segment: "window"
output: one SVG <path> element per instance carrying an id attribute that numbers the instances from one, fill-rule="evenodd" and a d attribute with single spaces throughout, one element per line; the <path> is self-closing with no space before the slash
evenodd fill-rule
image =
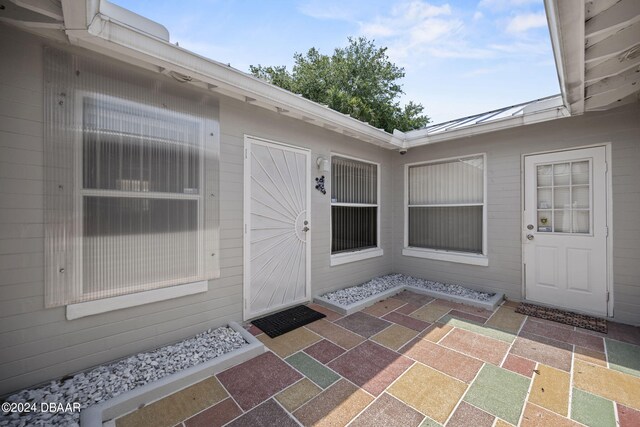
<path id="1" fill-rule="evenodd" d="M 218 221 L 216 196 L 217 188 L 217 142 L 214 123 L 199 110 L 206 104 L 201 100 L 180 99 L 176 93 L 149 89 L 149 80 L 138 75 L 116 78 L 109 72 L 113 65 L 98 66 L 92 61 L 78 58 L 78 80 L 67 81 L 64 93 L 57 86 L 60 82 L 53 76 L 47 79 L 51 87 L 47 89 L 47 183 L 47 267 L 46 306 L 73 304 L 201 281 L 218 276 L 217 245 Z M 61 72 L 57 61 L 65 61 L 51 52 L 47 59 L 47 73 Z M 189 94 L 187 88 L 180 96 Z"/>
<path id="2" fill-rule="evenodd" d="M 331 251 L 332 255 L 338 255 L 378 248 L 378 200 L 379 196 L 378 165 L 374 163 L 359 160 L 342 156 L 332 156 L 331 205 L 331 218 L 332 232 Z M 378 253 L 372 253 L 372 256 L 382 255 Z"/>
<path id="3" fill-rule="evenodd" d="M 421 256 L 463 262 L 471 258 L 485 255 L 485 168 L 484 154 L 475 156 L 411 165 L 407 165 L 407 206 L 405 255 Z M 454 257 L 442 257 L 442 253 L 453 254 Z M 459 259 L 455 259 L 455 254 L 464 255 Z"/>

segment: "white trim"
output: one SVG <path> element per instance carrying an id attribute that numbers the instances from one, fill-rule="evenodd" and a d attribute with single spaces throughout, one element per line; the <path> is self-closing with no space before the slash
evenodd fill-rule
<path id="1" fill-rule="evenodd" d="M 313 225 L 311 209 L 311 150 L 303 147 L 250 135 L 244 133 L 243 166 L 243 194 L 243 281 L 242 314 L 245 321 L 267 313 L 302 303 L 311 301 L 311 232 L 306 233 L 306 254 L 305 267 L 306 277 L 305 298 L 288 303 L 275 309 L 251 313 L 249 305 L 251 268 L 250 261 L 250 239 L 251 215 L 250 211 L 251 201 L 251 176 L 250 157 L 252 144 L 267 146 L 274 146 L 305 155 L 307 166 L 305 181 L 306 186 L 306 217 L 309 228 L 313 230 Z"/>
<path id="2" fill-rule="evenodd" d="M 432 160 L 408 163 L 404 164 L 404 231 L 404 239 L 402 255 L 421 258 L 447 261 L 482 266 L 488 266 L 488 236 L 487 199 L 488 189 L 487 176 L 488 166 L 486 153 L 476 153 L 474 154 L 444 158 Z M 483 206 L 482 231 L 482 254 L 477 254 L 462 252 L 413 247 L 409 246 L 408 213 L 409 215 L 409 182 L 408 178 L 409 168 L 413 166 L 453 162 L 451 161 L 460 160 L 481 156 L 483 160 L 483 203 L 462 204 L 412 205 L 412 207 L 435 206 Z"/>
<path id="3" fill-rule="evenodd" d="M 335 254 L 331 254 L 330 259 L 330 266 L 336 266 L 349 263 L 377 257 L 383 256 L 384 252 L 382 248 L 376 247 L 378 248 L 373 248 Z"/>
<path id="4" fill-rule="evenodd" d="M 176 298 L 201 293 L 207 292 L 208 288 L 208 280 L 197 282 L 129 294 L 95 300 L 68 305 L 66 307 L 66 316 L 67 320 L 71 320 L 88 316 L 142 305 Z"/>
<path id="5" fill-rule="evenodd" d="M 329 172 L 330 176 L 328 188 L 330 202 L 329 225 L 329 242 L 330 266 L 335 266 L 381 256 L 385 253 L 381 247 L 381 237 L 380 233 L 381 223 L 381 177 L 382 173 L 380 163 L 377 162 L 335 152 L 331 152 L 329 157 L 329 163 L 331 167 Z M 331 253 L 332 241 L 332 206 L 363 207 L 377 207 L 376 218 L 377 223 L 376 238 L 376 247 L 372 248 L 358 249 L 352 251 L 333 254 Z M 377 184 L 376 204 L 340 203 L 333 203 L 331 197 L 333 184 L 332 179 L 333 157 L 338 157 L 375 165 L 377 174 Z"/>
<path id="6" fill-rule="evenodd" d="M 407 256 L 428 259 L 447 261 L 457 263 L 467 264 L 479 266 L 488 266 L 488 257 L 485 255 L 460 252 L 436 250 L 432 249 L 411 247 L 405 247 L 402 251 L 402 255 Z"/>

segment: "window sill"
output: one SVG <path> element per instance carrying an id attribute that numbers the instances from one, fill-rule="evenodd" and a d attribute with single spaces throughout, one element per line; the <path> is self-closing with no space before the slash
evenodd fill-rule
<path id="1" fill-rule="evenodd" d="M 205 292 L 208 290 L 208 281 L 201 281 L 186 284 L 157 289 L 101 299 L 68 305 L 66 307 L 66 316 L 67 320 L 71 320 L 102 313 L 152 303 Z"/>
<path id="2" fill-rule="evenodd" d="M 384 252 L 382 248 L 373 248 L 359 251 L 349 252 L 331 255 L 330 260 L 330 266 L 336 266 L 344 264 L 382 256 Z"/>
<path id="3" fill-rule="evenodd" d="M 409 247 L 403 249 L 402 254 L 404 256 L 446 261 L 457 263 L 467 264 L 481 266 L 488 266 L 488 257 L 484 255 L 469 254 L 458 252 L 451 252 L 418 248 Z"/>

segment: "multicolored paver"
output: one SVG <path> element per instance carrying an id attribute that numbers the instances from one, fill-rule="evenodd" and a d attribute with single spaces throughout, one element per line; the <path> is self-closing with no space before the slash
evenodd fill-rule
<path id="1" fill-rule="evenodd" d="M 607 335 L 529 317 L 514 312 L 516 304 L 507 301 L 494 312 L 431 298 L 405 291 L 362 311 L 346 317 L 325 308 L 311 305 L 328 316 L 273 340 L 254 327 L 249 330 L 269 349 L 266 353 L 214 376 L 116 420 L 116 426 L 247 426 L 260 425 L 295 426 L 459 426 L 640 426 L 640 328 L 611 323 Z"/>

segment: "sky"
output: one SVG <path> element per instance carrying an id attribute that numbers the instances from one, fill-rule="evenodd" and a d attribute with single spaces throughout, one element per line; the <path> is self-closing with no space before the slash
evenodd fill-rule
<path id="1" fill-rule="evenodd" d="M 189 50 L 247 72 L 250 65 L 285 65 L 291 70 L 294 52 L 305 53 L 312 47 L 329 56 L 336 47 L 346 46 L 348 37 L 364 36 L 375 41 L 377 46 L 387 47 L 390 60 L 405 69 L 402 104 L 411 100 L 422 104 L 432 123 L 438 123 L 555 94 L 560 92 L 544 9 L 543 0 L 454 0 L 448 1 L 394 0 L 179 0 L 111 0 L 117 4 L 164 25 L 169 30 L 171 41 Z"/>

